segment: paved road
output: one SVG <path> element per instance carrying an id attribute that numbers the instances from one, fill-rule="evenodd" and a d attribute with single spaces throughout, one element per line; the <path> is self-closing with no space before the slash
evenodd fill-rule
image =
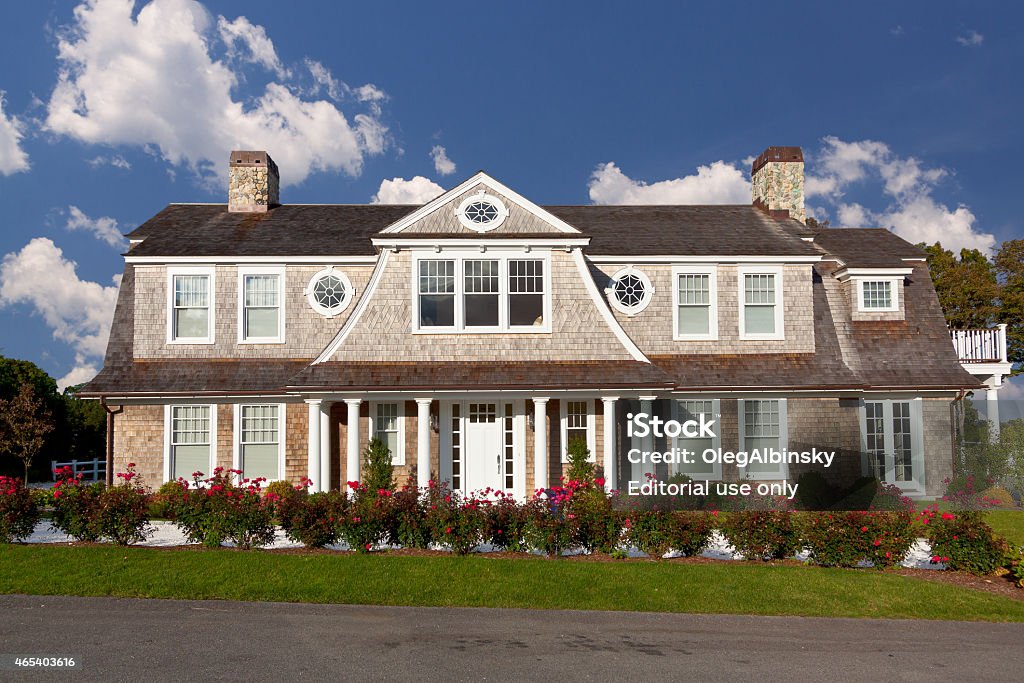
<path id="1" fill-rule="evenodd" d="M 895 680 L 1017 680 L 1024 667 L 1024 626 L 976 623 L 554 611 L 459 609 L 140 600 L 95 598 L 0 596 L 0 654 L 78 655 L 82 667 L 74 674 L 51 675 L 0 670 L 0 680 L 148 681 L 243 680 L 708 680 L 765 680 L 784 676 L 798 681 Z"/>

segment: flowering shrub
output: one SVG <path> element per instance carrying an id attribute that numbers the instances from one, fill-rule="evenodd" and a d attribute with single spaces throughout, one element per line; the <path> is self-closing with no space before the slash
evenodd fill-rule
<path id="1" fill-rule="evenodd" d="M 650 557 L 661 558 L 671 549 L 688 556 L 698 555 L 708 546 L 712 531 L 712 525 L 707 513 L 693 511 L 639 511 L 631 514 L 625 521 L 628 541 Z"/>
<path id="2" fill-rule="evenodd" d="M 1000 491 L 994 485 L 996 480 L 989 478 L 979 482 L 972 473 L 942 480 L 947 485 L 942 500 L 948 502 L 956 510 L 983 510 L 1012 503 L 1012 496 L 1004 489 Z M 983 492 L 981 486 L 987 487 Z"/>
<path id="3" fill-rule="evenodd" d="M 366 485 L 353 481 L 348 483 L 349 491 L 349 500 L 346 510 L 339 523 L 339 533 L 352 550 L 362 553 L 370 552 L 387 538 L 390 491 L 383 489 L 371 491 Z"/>
<path id="4" fill-rule="evenodd" d="M 573 543 L 589 552 L 598 551 L 610 553 L 620 545 L 625 515 L 615 509 L 617 495 L 613 496 L 607 495 L 602 489 L 604 482 L 599 478 L 594 484 L 586 485 L 573 489 L 573 495 L 567 499 L 567 513 L 573 516 L 575 531 Z M 573 480 L 569 487 L 577 485 Z"/>
<path id="5" fill-rule="evenodd" d="M 768 510 L 733 511 L 720 525 L 722 531 L 734 548 L 748 560 L 761 560 L 765 561 L 790 557 L 800 548 L 799 535 L 793 513 L 788 511 Z"/>
<path id="6" fill-rule="evenodd" d="M 149 514 L 151 518 L 173 519 L 174 511 L 183 498 L 188 487 L 180 481 L 168 481 L 161 485 L 158 490 L 149 497 Z"/>
<path id="7" fill-rule="evenodd" d="M 809 551 L 811 561 L 822 566 L 854 567 L 863 561 L 869 561 L 877 568 L 896 566 L 903 560 L 915 540 L 914 519 L 912 512 L 904 511 L 857 511 L 826 513 L 811 513 L 800 515 L 799 522 L 801 539 Z"/>
<path id="8" fill-rule="evenodd" d="M 431 526 L 427 518 L 428 501 L 435 501 L 440 494 L 440 488 L 432 480 L 425 494 L 421 496 L 420 490 L 412 484 L 407 484 L 390 496 L 387 519 L 387 537 L 390 543 L 409 548 L 427 549 L 431 541 Z"/>
<path id="9" fill-rule="evenodd" d="M 94 526 L 99 537 L 109 540 L 118 545 L 128 545 L 145 540 L 151 532 L 149 525 L 149 498 L 139 480 L 133 463 L 129 463 L 126 472 L 116 474 L 119 484 L 102 490 L 89 512 L 91 516 L 89 523 Z"/>
<path id="10" fill-rule="evenodd" d="M 465 498 L 455 492 L 450 493 L 428 507 L 427 516 L 435 542 L 448 547 L 454 552 L 460 555 L 469 554 L 481 541 L 485 520 L 485 510 L 489 504 L 485 497 L 489 492 L 482 492 L 481 498 L 472 496 Z"/>
<path id="11" fill-rule="evenodd" d="M 94 521 L 104 485 L 100 483 L 85 484 L 82 480 L 82 474 L 75 475 L 69 466 L 55 471 L 57 479 L 51 491 L 53 512 L 51 518 L 52 526 L 79 541 L 95 542 L 100 539 L 101 533 Z"/>
<path id="12" fill-rule="evenodd" d="M 217 547 L 229 540 L 242 550 L 268 545 L 273 541 L 275 532 L 273 522 L 273 501 L 264 499 L 261 493 L 262 478 L 254 480 L 242 479 L 236 486 L 232 480 L 233 476 L 241 477 L 241 470 L 226 470 L 218 466 L 211 477 L 203 479 L 203 472 L 195 472 L 191 486 L 183 478 L 178 481 L 187 489 L 179 502 L 174 505 L 173 514 L 177 526 L 183 531 L 190 542 L 203 544 L 208 547 Z"/>
<path id="13" fill-rule="evenodd" d="M 301 543 L 308 548 L 320 548 L 337 543 L 340 535 L 339 523 L 346 513 L 347 498 L 338 491 L 322 492 L 308 494 L 308 488 L 304 485 L 299 487 L 290 487 L 290 492 L 266 494 L 274 501 L 276 515 L 282 528 L 290 539 Z"/>
<path id="14" fill-rule="evenodd" d="M 31 490 L 25 487 L 20 479 L 0 476 L 0 543 L 10 543 L 16 541 L 21 541 L 31 535 L 40 517 L 39 505 Z"/>
<path id="15" fill-rule="evenodd" d="M 496 499 L 483 509 L 484 515 L 483 537 L 485 541 L 502 550 L 517 552 L 524 552 L 530 550 L 526 540 L 527 528 L 530 522 L 530 507 L 526 505 L 520 505 L 512 496 L 506 495 L 502 492 L 497 492 Z"/>
<path id="16" fill-rule="evenodd" d="M 527 540 L 530 546 L 545 553 L 550 556 L 559 557 L 563 551 L 572 547 L 578 535 L 578 523 L 571 507 L 570 501 L 573 495 L 572 489 L 557 487 L 546 491 L 538 491 L 533 500 L 528 506 L 529 521 L 527 527 Z"/>
<path id="17" fill-rule="evenodd" d="M 1002 566 L 1009 551 L 1009 544 L 1003 539 L 995 535 L 991 527 L 984 522 L 981 511 L 971 510 L 940 513 L 935 504 L 921 512 L 921 520 L 925 527 L 925 533 L 933 552 L 932 563 L 944 563 L 948 569 L 980 575 L 990 574 Z"/>
<path id="18" fill-rule="evenodd" d="M 265 496 L 269 497 L 273 500 L 289 496 L 293 494 L 298 490 L 305 490 L 312 481 L 307 478 L 303 478 L 301 484 L 297 487 L 287 480 L 277 480 L 269 483 L 263 487 L 263 492 Z"/>

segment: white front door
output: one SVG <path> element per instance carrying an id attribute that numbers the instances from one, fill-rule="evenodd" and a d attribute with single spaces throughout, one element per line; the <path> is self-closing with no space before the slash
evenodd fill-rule
<path id="1" fill-rule="evenodd" d="M 466 403 L 465 420 L 465 441 L 464 462 L 465 472 L 464 491 L 471 492 L 489 488 L 501 488 L 502 446 L 501 447 L 502 423 L 498 411 L 500 406 L 496 403 L 471 403 Z"/>

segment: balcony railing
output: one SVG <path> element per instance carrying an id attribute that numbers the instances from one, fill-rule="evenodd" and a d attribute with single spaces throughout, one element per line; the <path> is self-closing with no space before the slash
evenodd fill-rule
<path id="1" fill-rule="evenodd" d="M 961 363 L 1007 363 L 1007 353 L 1006 324 L 1001 324 L 995 328 L 984 329 L 948 330 Z"/>

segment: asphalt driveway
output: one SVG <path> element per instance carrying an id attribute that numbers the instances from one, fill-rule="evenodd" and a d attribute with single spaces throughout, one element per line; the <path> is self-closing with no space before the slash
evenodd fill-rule
<path id="1" fill-rule="evenodd" d="M 149 681 L 242 680 L 760 680 L 782 678 L 797 680 L 1015 680 L 1024 668 L 1024 624 L 1010 624 L 595 612 L 173 601 L 66 597 L 0 596 L 0 680 Z M 13 655 L 76 656 L 80 666 L 73 672 L 16 671 L 9 663 Z"/>

